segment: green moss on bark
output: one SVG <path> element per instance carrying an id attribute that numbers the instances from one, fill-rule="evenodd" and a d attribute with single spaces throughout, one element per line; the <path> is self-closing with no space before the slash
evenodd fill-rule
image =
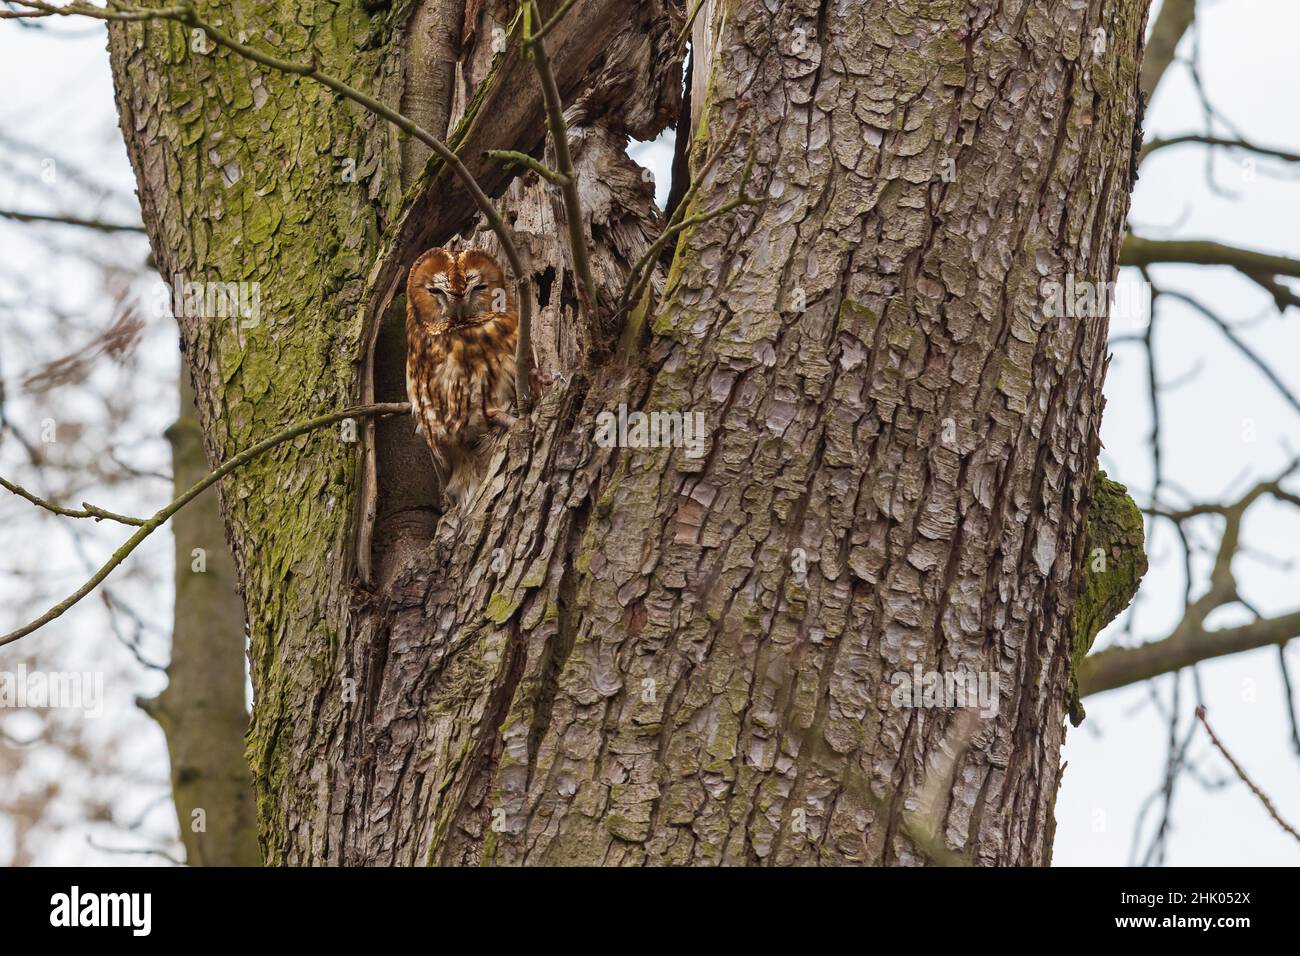
<path id="1" fill-rule="evenodd" d="M 1081 663 L 1101 630 L 1130 604 L 1148 567 L 1148 561 L 1144 546 L 1144 523 L 1142 513 L 1123 485 L 1109 479 L 1104 471 L 1099 471 L 1093 485 L 1088 524 L 1087 548 L 1080 574 L 1079 592 L 1075 604 L 1071 660 L 1070 719 L 1076 727 L 1086 714 L 1078 697 L 1077 676 Z"/>

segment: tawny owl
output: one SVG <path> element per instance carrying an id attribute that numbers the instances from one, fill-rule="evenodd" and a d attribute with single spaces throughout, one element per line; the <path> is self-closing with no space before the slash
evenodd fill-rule
<path id="1" fill-rule="evenodd" d="M 482 481 L 491 451 L 491 440 L 515 396 L 515 351 L 519 321 L 499 262 L 487 252 L 471 249 L 455 254 L 441 247 L 425 251 L 411 267 L 407 283 L 407 389 L 419 429 L 429 444 L 445 493 L 454 505 L 468 496 Z"/>

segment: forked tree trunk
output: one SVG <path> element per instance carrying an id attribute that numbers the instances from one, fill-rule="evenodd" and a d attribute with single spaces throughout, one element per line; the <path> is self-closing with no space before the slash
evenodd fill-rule
<path id="1" fill-rule="evenodd" d="M 249 615 L 256 704 L 249 739 L 266 860 L 281 863 L 1042 863 L 1048 860 L 1069 676 L 1070 625 L 1098 443 L 1106 321 L 1048 317 L 1041 282 L 1113 279 L 1128 193 L 1144 2 L 705 2 L 693 29 L 693 168 L 711 148 L 723 151 L 689 210 L 698 213 L 734 198 L 751 155 L 749 191 L 765 201 L 683 234 L 648 326 L 627 352 L 579 354 L 558 197 L 537 183 L 516 182 L 505 197 L 533 263 L 543 360 L 558 374 L 530 427 L 511 432 L 472 511 L 438 517 L 406 424 L 314 434 L 275 451 L 225 484 L 222 497 Z M 169 279 L 260 282 L 260 323 L 181 317 L 212 461 L 310 413 L 392 393 L 400 344 L 385 332 L 403 270 L 417 253 L 473 224 L 462 196 L 436 161 L 402 197 L 417 161 L 384 124 L 311 83 L 183 44 L 177 27 L 124 25 L 111 33 L 119 105 L 156 254 Z M 223 27 L 440 122 L 475 169 L 488 146 L 542 152 L 539 99 L 514 35 L 497 56 L 514 4 L 430 0 L 374 11 L 308 2 L 287 10 L 259 1 Z M 584 0 L 550 38 L 574 130 L 604 301 L 661 226 L 647 187 L 621 151 L 626 132 L 646 139 L 678 116 L 677 37 L 690 4 Z M 619 408 L 703 414 L 707 449 L 606 448 L 594 440 L 597 414 Z M 997 678 L 996 714 L 898 704 L 895 684 L 914 669 Z M 427 87 L 454 72 L 455 91 Z M 450 50 L 458 65 L 429 66 Z"/>

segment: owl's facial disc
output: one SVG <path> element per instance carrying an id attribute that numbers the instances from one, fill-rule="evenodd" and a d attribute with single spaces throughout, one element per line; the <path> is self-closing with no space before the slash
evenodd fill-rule
<path id="1" fill-rule="evenodd" d="M 427 251 L 413 267 L 408 280 L 408 291 L 412 304 L 412 312 L 429 333 L 435 335 L 450 329 L 481 324 L 509 310 L 501 267 L 491 256 L 478 250 L 469 250 L 455 257 L 449 250 L 439 248 Z"/>

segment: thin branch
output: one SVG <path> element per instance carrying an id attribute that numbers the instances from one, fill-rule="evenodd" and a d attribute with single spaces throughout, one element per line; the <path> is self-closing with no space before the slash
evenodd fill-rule
<path id="1" fill-rule="evenodd" d="M 1181 301 L 1190 306 L 1218 328 L 1225 338 L 1252 364 L 1265 376 L 1283 398 L 1296 412 L 1300 414 L 1300 400 L 1277 375 L 1268 364 L 1240 339 L 1235 334 L 1230 326 L 1207 307 L 1189 295 L 1179 292 L 1164 291 L 1162 294 Z"/>
<path id="2" fill-rule="evenodd" d="M 187 504 L 209 487 L 250 461 L 283 443 L 301 435 L 342 420 L 372 416 L 377 417 L 411 413 L 410 403 L 378 403 L 354 407 L 321 415 L 286 428 L 227 460 L 216 469 L 145 521 L 135 533 L 76 591 L 35 620 L 0 638 L 0 646 L 7 645 L 42 627 L 60 616 L 90 593 L 154 531 Z"/>
<path id="3" fill-rule="evenodd" d="M 1158 499 L 1163 477 L 1161 450 L 1161 410 L 1154 338 L 1159 314 L 1158 304 L 1160 294 L 1153 285 L 1145 267 L 1139 267 L 1144 278 L 1153 290 L 1153 299 L 1150 319 L 1143 336 L 1147 361 L 1147 373 L 1151 414 L 1151 424 L 1150 443 L 1153 472 L 1152 500 Z"/>
<path id="4" fill-rule="evenodd" d="M 99 593 L 108 615 L 111 629 L 115 638 L 132 656 L 139 665 L 149 670 L 166 673 L 168 667 L 148 659 L 142 651 L 141 638 L 146 626 L 142 618 L 123 603 L 113 596 L 112 592 L 107 586 Z M 119 611 L 129 617 L 134 625 L 134 636 L 128 636 L 118 624 Z"/>
<path id="5" fill-rule="evenodd" d="M 113 847 L 96 843 L 91 836 L 87 834 L 86 841 L 89 846 L 101 852 L 120 855 L 137 855 L 158 857 L 170 863 L 180 867 L 187 866 L 186 862 L 175 857 L 165 850 L 160 848 L 139 848 Z"/>
<path id="6" fill-rule="evenodd" d="M 113 8 L 103 8 L 81 3 L 73 3 L 62 6 L 46 3 L 41 0 L 9 0 L 40 13 L 13 12 L 6 18 L 24 18 L 55 15 L 62 16 L 82 16 L 105 21 L 136 22 L 157 19 L 181 20 L 188 14 L 194 13 L 192 8 L 188 3 L 175 7 L 151 9 L 118 6 Z"/>
<path id="7" fill-rule="evenodd" d="M 561 6 L 545 23 L 533 36 L 534 41 L 540 41 L 544 39 L 561 20 L 577 0 L 566 0 Z M 537 17 L 540 21 L 540 10 Z"/>
<path id="8" fill-rule="evenodd" d="M 1162 149 L 1185 144 L 1200 144 L 1216 147 L 1239 149 L 1265 156 L 1291 162 L 1300 162 L 1300 153 L 1269 147 L 1260 146 L 1243 139 L 1222 137 L 1205 134 L 1186 134 L 1173 137 L 1152 139 L 1142 146 L 1138 158 L 1139 164 L 1152 153 Z"/>
<path id="9" fill-rule="evenodd" d="M 0 208 L 0 217 L 24 223 L 48 223 L 75 226 L 108 233 L 128 232 L 137 233 L 145 233 L 145 228 L 141 225 L 114 223 L 71 216 L 38 214 Z"/>
<path id="10" fill-rule="evenodd" d="M 1246 273 L 1251 272 L 1300 277 L 1300 259 L 1268 254 L 1230 246 L 1209 240 L 1150 240 L 1130 233 L 1125 238 L 1121 252 L 1120 265 L 1143 266 L 1165 263 L 1230 266 Z"/>
<path id="11" fill-rule="evenodd" d="M 1108 345 L 1119 345 L 1124 344 L 1129 345 L 1145 343 L 1145 335 L 1137 333 L 1125 333 L 1121 334 L 1113 334 L 1108 337 Z"/>
<path id="12" fill-rule="evenodd" d="M 1283 682 L 1286 706 L 1291 730 L 1293 747 L 1300 755 L 1300 718 L 1297 714 L 1294 689 L 1286 656 L 1286 646 L 1281 644 L 1278 648 L 1279 667 Z"/>
<path id="13" fill-rule="evenodd" d="M 97 521 L 110 520 L 132 526 L 142 526 L 146 523 L 144 519 L 121 515 L 102 509 L 85 502 L 82 503 L 82 510 L 70 509 L 55 504 L 0 476 L 0 486 L 38 506 L 60 516 L 79 518 L 92 518 Z"/>
<path id="14" fill-rule="evenodd" d="M 564 179 L 559 184 L 563 199 L 571 253 L 579 282 L 579 291 L 583 309 L 589 320 L 594 317 L 598 308 L 597 292 L 583 227 L 583 216 L 576 175 L 569 146 L 567 126 L 563 113 L 563 105 L 543 39 L 545 31 L 556 22 L 570 4 L 563 5 L 540 34 L 531 34 L 531 16 L 541 17 L 535 0 L 524 0 L 523 43 L 533 60 L 540 82 L 548 125 L 555 154 L 557 171 Z"/>
<path id="15" fill-rule="evenodd" d="M 630 299 L 624 298 L 627 306 L 639 301 L 650 278 L 651 273 L 648 267 L 664 249 L 669 241 L 685 230 L 708 222 L 743 206 L 759 203 L 759 199 L 742 194 L 739 198 L 730 200 L 711 210 L 690 216 L 663 231 L 659 238 L 638 262 L 633 272 L 644 272 L 635 293 Z"/>
<path id="16" fill-rule="evenodd" d="M 1198 356 L 1193 367 L 1181 374 L 1161 382 L 1160 389 L 1165 392 L 1174 391 L 1195 381 L 1204 369 L 1204 360 Z"/>
<path id="17" fill-rule="evenodd" d="M 1244 770 L 1231 755 L 1215 734 L 1207 721 L 1205 706 L 1199 706 L 1196 711 L 1196 715 L 1205 728 L 1214 746 L 1227 761 L 1239 777 L 1257 797 L 1270 815 L 1280 827 L 1298 841 L 1300 841 L 1300 834 L 1281 817 L 1269 799 L 1251 779 Z"/>
<path id="18" fill-rule="evenodd" d="M 1201 41 L 1202 33 L 1199 23 L 1192 28 L 1192 45 L 1191 56 L 1187 64 L 1192 85 L 1202 108 L 1205 131 L 1209 136 L 1214 134 L 1216 121 L 1226 127 L 1228 131 L 1238 138 L 1245 138 L 1238 128 L 1213 106 L 1205 87 L 1201 72 Z M 1207 187 L 1217 196 L 1235 198 L 1232 194 L 1219 186 L 1214 177 L 1216 152 L 1208 149 L 1205 153 L 1205 175 Z"/>
<path id="19" fill-rule="evenodd" d="M 1142 64 L 1140 82 L 1142 93 L 1150 100 L 1166 70 L 1172 61 L 1179 43 L 1194 19 L 1196 0 L 1164 0 L 1147 42 Z"/>
<path id="20" fill-rule="evenodd" d="M 1196 725 L 1193 720 L 1181 742 L 1178 738 L 1178 714 L 1180 710 L 1181 687 L 1180 674 L 1174 674 L 1171 704 L 1167 716 L 1169 727 L 1165 776 L 1159 788 L 1152 794 L 1149 802 L 1163 798 L 1160 823 L 1142 860 L 1141 866 L 1163 865 L 1167 848 L 1167 839 L 1171 829 L 1175 790 L 1180 771 L 1187 765 L 1187 751 L 1195 733 Z M 1159 708 L 1158 690 L 1153 685 L 1151 693 Z"/>
<path id="21" fill-rule="evenodd" d="M 534 172 L 546 180 L 558 186 L 562 186 L 568 183 L 567 177 L 527 154 L 516 150 L 499 150 L 495 149 L 486 151 L 485 155 L 494 159 L 523 166 Z"/>
<path id="22" fill-rule="evenodd" d="M 55 15 L 49 12 L 15 11 L 7 10 L 0 10 L 0 20 L 5 19 L 12 19 L 22 21 L 46 17 Z M 21 24 L 23 25 L 36 26 L 35 24 Z"/>
<path id="23" fill-rule="evenodd" d="M 681 56 L 685 46 L 690 36 L 696 19 L 706 0 L 696 0 L 696 1 L 681 30 L 674 45 L 674 56 Z"/>
<path id="24" fill-rule="evenodd" d="M 699 172 L 675 208 L 666 228 L 630 271 L 620 299 L 618 314 L 622 315 L 639 303 L 652 276 L 652 266 L 672 239 L 691 226 L 700 224 L 732 210 L 721 207 L 713 211 L 686 217 L 686 212 L 708 176 L 736 137 L 744 114 L 742 110 L 736 117 L 726 135 L 704 162 Z M 744 194 L 753 160 L 752 146 L 746 163 L 740 187 L 741 199 L 747 199 Z"/>
<path id="25" fill-rule="evenodd" d="M 1283 312 L 1289 307 L 1300 307 L 1300 296 L 1285 285 L 1266 273 L 1262 272 L 1247 272 L 1243 273 L 1258 285 L 1272 297 L 1278 312 Z"/>

